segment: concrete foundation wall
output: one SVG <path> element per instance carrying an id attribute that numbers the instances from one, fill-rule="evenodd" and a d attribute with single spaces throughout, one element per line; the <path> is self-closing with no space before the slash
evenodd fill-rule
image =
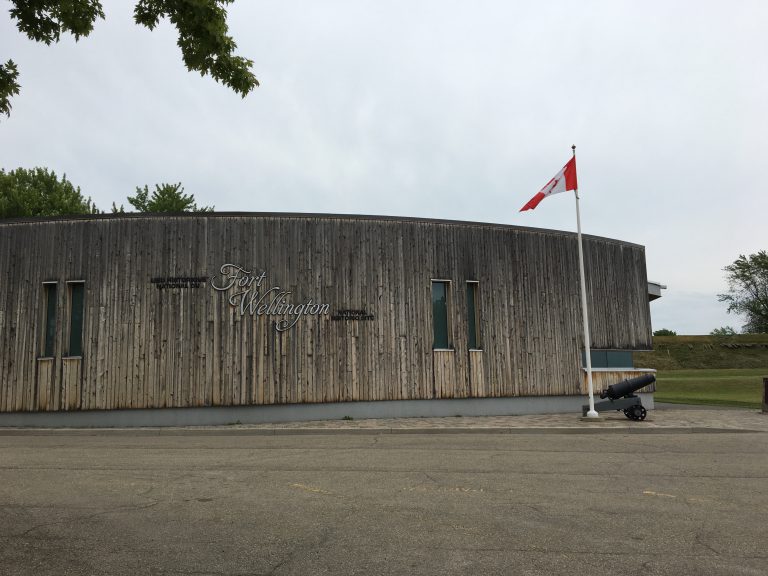
<path id="1" fill-rule="evenodd" d="M 587 402 L 587 398 L 580 396 L 553 396 L 549 397 L 533 397 L 391 401 L 224 407 L 112 410 L 79 412 L 27 413 L 23 412 L 0 414 L 0 427 L 138 427 L 199 426 L 225 425 L 234 423 L 249 424 L 297 421 L 342 419 L 347 416 L 357 419 L 423 417 L 520 415 L 527 414 L 572 413 L 576 416 L 581 415 L 581 406 Z M 639 394 L 646 409 L 654 409 L 653 394 Z"/>

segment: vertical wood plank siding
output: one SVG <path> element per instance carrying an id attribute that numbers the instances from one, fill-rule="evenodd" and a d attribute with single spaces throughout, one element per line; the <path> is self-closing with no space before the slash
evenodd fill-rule
<path id="1" fill-rule="evenodd" d="M 600 369 L 593 371 L 593 389 L 596 394 L 612 385 L 628 379 L 639 377 L 654 372 L 653 370 L 611 369 Z M 581 392 L 582 395 L 588 395 L 588 382 L 586 370 L 583 370 Z M 656 391 L 656 385 L 653 383 L 638 390 L 639 393 L 651 393 Z"/>
<path id="2" fill-rule="evenodd" d="M 211 214 L 166 216 L 126 216 L 0 222 L 0 411 L 76 410 L 412 399 L 580 394 L 582 384 L 581 358 L 582 334 L 575 234 L 497 225 L 408 219 L 343 216 Z M 651 349 L 651 337 L 644 248 L 628 243 L 586 236 L 585 251 L 593 348 Z M 285 333 L 274 330 L 275 317 L 242 315 L 208 284 L 195 289 L 157 289 L 152 277 L 212 277 L 227 262 L 267 274 L 267 284 L 292 291 L 289 301 L 329 303 L 330 315 L 303 317 Z M 450 279 L 449 337 L 454 351 L 433 352 L 431 279 Z M 68 358 L 68 281 L 85 280 L 82 358 Z M 58 281 L 55 351 L 53 359 L 40 359 L 44 314 L 42 282 Z M 478 281 L 477 298 L 480 351 L 468 352 L 466 280 Z M 365 310 L 374 320 L 331 321 L 337 310 Z"/>

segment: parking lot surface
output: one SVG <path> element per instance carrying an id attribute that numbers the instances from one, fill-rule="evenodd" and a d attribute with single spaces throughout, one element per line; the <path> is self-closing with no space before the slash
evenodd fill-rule
<path id="1" fill-rule="evenodd" d="M 597 430 L 590 434 L 540 433 L 529 427 L 524 434 L 479 433 L 476 428 L 437 435 L 422 432 L 350 434 L 306 430 L 301 434 L 261 434 L 235 428 L 216 435 L 210 430 L 188 430 L 155 435 L 140 431 L 14 431 L 0 435 L 0 573 L 7 575 L 179 574 L 200 575 L 427 574 L 510 574 L 765 575 L 768 571 L 765 519 L 768 515 L 768 433 L 733 430 L 714 434 L 659 430 L 653 434 Z"/>

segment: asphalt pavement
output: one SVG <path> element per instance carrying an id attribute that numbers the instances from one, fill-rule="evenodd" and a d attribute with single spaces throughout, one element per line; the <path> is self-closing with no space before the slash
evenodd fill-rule
<path id="1" fill-rule="evenodd" d="M 0 575 L 205 575 L 426 574 L 613 575 L 768 575 L 765 519 L 768 515 L 768 433 L 748 431 L 768 418 L 753 411 L 741 411 L 742 428 L 723 429 L 734 417 L 705 430 L 698 426 L 701 412 L 687 430 L 656 411 L 645 427 L 656 426 L 653 435 L 611 428 L 611 422 L 588 423 L 588 434 L 538 432 L 530 423 L 517 434 L 474 426 L 444 434 L 425 432 L 426 428 L 371 428 L 315 430 L 235 427 L 154 431 L 3 430 L 0 434 Z M 571 415 L 569 419 L 577 431 L 582 422 Z M 676 425 L 663 429 L 659 420 Z"/>

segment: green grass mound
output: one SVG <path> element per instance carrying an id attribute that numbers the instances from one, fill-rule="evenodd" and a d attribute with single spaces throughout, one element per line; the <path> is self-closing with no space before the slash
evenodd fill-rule
<path id="1" fill-rule="evenodd" d="M 658 369 L 655 400 L 659 402 L 761 408 L 763 389 L 763 377 L 768 377 L 768 334 L 724 336 L 674 336 L 654 337 L 654 350 L 650 352 L 639 352 L 634 354 L 635 366 Z"/>
<path id="2" fill-rule="evenodd" d="M 635 352 L 634 357 L 635 366 L 653 368 L 660 370 L 707 369 L 768 369 L 768 334 L 757 334 L 753 335 L 739 335 L 727 337 L 701 336 L 666 336 L 653 338 L 654 348 L 653 352 Z"/>

